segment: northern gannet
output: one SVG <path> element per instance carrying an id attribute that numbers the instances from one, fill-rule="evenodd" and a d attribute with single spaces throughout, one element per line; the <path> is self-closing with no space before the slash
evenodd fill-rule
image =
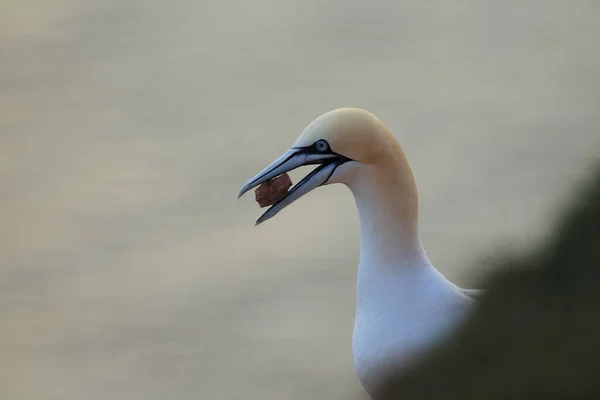
<path id="1" fill-rule="evenodd" d="M 448 335 L 464 318 L 472 307 L 474 293 L 453 284 L 434 268 L 425 253 L 418 230 L 418 197 L 414 176 L 401 146 L 383 122 L 367 111 L 354 108 L 342 108 L 325 113 L 310 123 L 301 134 L 291 149 L 260 172 L 240 189 L 238 198 L 251 189 L 272 178 L 304 165 L 319 165 L 291 189 L 284 198 L 269 208 L 257 221 L 257 225 L 271 218 L 300 197 L 319 186 L 337 183 L 345 184 L 353 193 L 359 215 L 361 244 L 357 281 L 357 300 L 352 342 L 354 365 L 362 385 L 372 396 L 379 377 L 387 366 L 409 365 L 410 360 Z"/>

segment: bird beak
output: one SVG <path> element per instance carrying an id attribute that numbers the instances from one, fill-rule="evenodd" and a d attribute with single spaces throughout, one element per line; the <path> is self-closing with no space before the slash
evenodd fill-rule
<path id="1" fill-rule="evenodd" d="M 310 147 L 292 148 L 260 172 L 243 186 L 238 193 L 238 198 L 253 188 L 263 183 L 284 173 L 295 169 L 302 166 L 320 164 L 317 168 L 312 171 L 297 184 L 279 201 L 270 207 L 256 222 L 257 225 L 271 218 L 281 211 L 281 210 L 312 190 L 326 183 L 338 166 L 349 160 L 349 159 L 336 153 L 329 151 L 322 153 L 315 150 L 313 146 Z"/>

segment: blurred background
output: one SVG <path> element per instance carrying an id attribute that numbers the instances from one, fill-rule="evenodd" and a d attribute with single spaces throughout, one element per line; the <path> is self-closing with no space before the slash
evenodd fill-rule
<path id="1" fill-rule="evenodd" d="M 472 287 L 488 271 L 481 260 L 508 247 L 520 248 L 539 241 L 600 149 L 600 56 L 597 0 L 569 2 L 551 0 L 490 2 L 464 1 L 260 1 L 52 0 L 4 0 L 0 8 L 0 393 L 2 399 L 317 399 L 363 396 L 352 366 L 351 343 L 359 244 L 358 223 L 351 194 L 342 186 L 318 189 L 259 228 L 252 227 L 261 212 L 251 193 L 237 202 L 238 187 L 287 149 L 312 118 L 338 107 L 364 107 L 385 121 L 405 148 L 419 185 L 422 238 L 433 264 L 455 283 Z"/>

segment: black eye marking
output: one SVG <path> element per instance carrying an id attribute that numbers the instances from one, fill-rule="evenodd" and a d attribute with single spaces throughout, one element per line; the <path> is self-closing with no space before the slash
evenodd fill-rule
<path id="1" fill-rule="evenodd" d="M 314 147 L 317 151 L 322 153 L 326 152 L 330 150 L 330 147 L 326 140 L 318 140 L 314 145 Z"/>
<path id="2" fill-rule="evenodd" d="M 354 161 L 347 157 L 337 153 L 332 150 L 328 142 L 324 139 L 320 139 L 311 145 L 307 146 L 298 146 L 291 148 L 299 151 L 294 154 L 314 154 L 315 152 L 325 154 L 330 154 L 338 157 L 343 163 L 349 161 Z"/>

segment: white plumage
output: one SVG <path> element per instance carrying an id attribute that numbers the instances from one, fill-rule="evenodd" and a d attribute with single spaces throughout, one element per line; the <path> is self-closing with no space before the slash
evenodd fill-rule
<path id="1" fill-rule="evenodd" d="M 421 243 L 418 227 L 418 197 L 415 181 L 407 160 L 399 144 L 386 126 L 372 114 L 360 109 L 338 109 L 320 116 L 307 127 L 290 150 L 248 182 L 240 191 L 239 195 L 275 176 L 306 164 L 322 164 L 292 189 L 287 196 L 264 213 L 257 223 L 264 222 L 309 191 L 321 185 L 340 183 L 347 185 L 353 193 L 359 214 L 361 234 L 361 246 L 357 280 L 357 304 L 352 346 L 356 370 L 362 384 L 368 392 L 373 393 L 377 379 L 392 360 L 396 367 L 409 363 L 411 359 L 447 335 L 460 324 L 471 307 L 476 291 L 462 289 L 451 283 L 432 266 Z"/>

